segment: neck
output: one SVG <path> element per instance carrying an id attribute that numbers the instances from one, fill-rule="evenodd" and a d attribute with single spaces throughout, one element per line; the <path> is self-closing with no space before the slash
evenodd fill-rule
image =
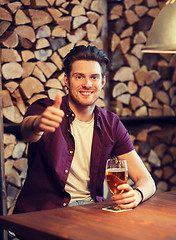
<path id="1" fill-rule="evenodd" d="M 82 121 L 87 122 L 91 120 L 93 116 L 93 112 L 95 107 L 95 104 L 90 106 L 81 106 L 76 104 L 69 100 L 69 105 L 71 109 L 75 114 L 76 118 L 80 121 Z"/>

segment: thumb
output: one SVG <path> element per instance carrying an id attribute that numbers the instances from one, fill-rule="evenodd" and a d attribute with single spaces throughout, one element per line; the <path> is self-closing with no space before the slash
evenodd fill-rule
<path id="1" fill-rule="evenodd" d="M 55 101 L 53 105 L 55 108 L 60 108 L 62 102 L 62 98 L 61 94 L 57 94 L 55 100 Z"/>

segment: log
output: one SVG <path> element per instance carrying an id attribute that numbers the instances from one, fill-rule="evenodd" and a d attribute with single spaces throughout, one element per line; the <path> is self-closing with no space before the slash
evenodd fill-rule
<path id="1" fill-rule="evenodd" d="M 148 115 L 147 111 L 147 107 L 145 106 L 144 106 L 140 107 L 140 108 L 136 110 L 135 115 L 136 116 L 138 117 L 143 116 L 147 116 Z"/>
<path id="2" fill-rule="evenodd" d="M 133 34 L 133 28 L 131 25 L 130 27 L 126 29 L 121 33 L 120 38 L 123 39 L 121 38 L 131 37 Z"/>
<path id="3" fill-rule="evenodd" d="M 82 0 L 81 3 L 82 6 L 86 9 L 90 9 L 90 7 L 92 0 Z"/>
<path id="4" fill-rule="evenodd" d="M 20 62 L 22 61 L 21 57 L 17 51 L 17 50 L 12 49 L 8 49 L 2 48 L 1 51 L 2 52 L 1 59 L 1 63 L 8 62 Z"/>
<path id="5" fill-rule="evenodd" d="M 130 9 L 134 4 L 134 0 L 124 0 L 125 9 Z"/>
<path id="6" fill-rule="evenodd" d="M 154 18 L 156 18 L 158 15 L 160 11 L 160 9 L 158 8 L 153 8 L 148 11 L 148 15 Z"/>
<path id="7" fill-rule="evenodd" d="M 123 82 L 127 81 L 131 81 L 129 80 L 133 81 L 134 79 L 134 77 L 132 69 L 129 67 L 123 66 L 125 67 L 121 67 L 115 74 L 113 78 L 113 80 L 118 81 L 118 80 Z"/>
<path id="8" fill-rule="evenodd" d="M 82 15 L 86 15 L 85 8 L 83 6 L 79 5 L 75 5 L 72 10 L 71 12 L 71 16 L 74 17 L 81 16 Z"/>
<path id="9" fill-rule="evenodd" d="M 66 32 L 67 34 L 66 30 L 59 26 L 55 26 L 52 31 L 51 35 L 53 36 L 51 37 L 66 37 Z"/>
<path id="10" fill-rule="evenodd" d="M 47 9 L 50 14 L 57 24 L 59 24 L 59 20 L 62 15 L 63 15 L 62 12 L 55 8 L 49 8 Z"/>
<path id="11" fill-rule="evenodd" d="M 144 86 L 140 89 L 139 96 L 140 98 L 147 103 L 150 103 L 152 101 L 153 97 L 153 92 L 150 87 L 146 86 Z"/>
<path id="12" fill-rule="evenodd" d="M 46 61 L 52 54 L 52 50 L 50 49 L 42 49 L 34 51 L 35 57 L 37 60 L 45 62 L 43 61 Z"/>
<path id="13" fill-rule="evenodd" d="M 14 81 L 10 81 L 8 82 L 4 85 L 6 89 L 8 89 L 9 92 L 12 93 L 16 90 L 15 89 L 20 85 L 16 82 Z"/>
<path id="14" fill-rule="evenodd" d="M 123 117 L 128 117 L 132 116 L 132 112 L 131 109 L 127 108 L 129 107 L 124 107 L 121 114 Z"/>
<path id="15" fill-rule="evenodd" d="M 95 13 L 97 12 L 87 11 L 86 15 L 87 15 L 88 18 L 91 23 L 95 23 L 98 19 L 99 18 L 99 14 Z M 74 17 L 74 19 L 75 19 L 75 18 Z M 74 29 L 74 26 L 73 27 Z"/>
<path id="16" fill-rule="evenodd" d="M 3 106 L 4 108 L 7 107 L 14 105 L 13 104 L 10 94 L 8 90 L 3 90 L 2 93 L 3 102 Z"/>
<path id="17" fill-rule="evenodd" d="M 123 11 L 123 6 L 121 5 L 115 5 L 115 7 L 114 5 L 110 11 L 110 15 L 115 15 L 120 17 L 121 15 L 122 17 Z"/>
<path id="18" fill-rule="evenodd" d="M 121 102 L 122 103 L 127 104 L 125 105 L 129 105 L 131 95 L 130 97 L 130 94 L 123 94 L 119 96 L 116 98 L 116 100 Z"/>
<path id="19" fill-rule="evenodd" d="M 47 91 L 48 95 L 50 99 L 55 100 L 57 94 L 60 94 L 61 96 L 65 96 L 65 93 L 59 89 L 54 89 L 56 88 L 52 89 L 52 88 L 48 90 Z"/>
<path id="20" fill-rule="evenodd" d="M 19 42 L 17 34 L 13 31 L 9 31 L 5 33 L 1 39 L 2 42 L 5 47 L 9 48 L 13 48 L 17 47 L 17 46 Z"/>
<path id="21" fill-rule="evenodd" d="M 149 110 L 149 116 L 152 117 L 158 117 L 163 115 L 162 110 L 160 109 L 156 109 L 150 108 L 152 109 L 149 108 L 148 112 Z"/>
<path id="22" fill-rule="evenodd" d="M 146 42 L 146 38 L 145 34 L 141 31 L 135 35 L 133 39 L 133 43 L 136 44 L 141 44 Z"/>
<path id="23" fill-rule="evenodd" d="M 1 21 L 0 24 L 0 38 L 2 36 L 9 27 L 11 24 L 10 22 L 6 21 Z"/>
<path id="24" fill-rule="evenodd" d="M 143 55 L 142 50 L 144 47 L 144 45 L 142 44 L 136 44 L 131 51 L 132 54 L 136 56 L 139 60 L 142 60 Z"/>
<path id="25" fill-rule="evenodd" d="M 128 92 L 128 88 L 126 84 L 124 83 L 117 83 L 114 87 L 112 93 L 112 95 L 115 99 L 115 97 L 120 96 L 120 95 Z"/>
<path id="26" fill-rule="evenodd" d="M 132 55 L 127 53 L 127 54 L 124 55 L 125 62 L 129 65 L 127 66 L 130 66 L 133 71 L 134 72 L 138 71 L 140 69 L 140 65 L 139 61 L 136 57 Z"/>
<path id="27" fill-rule="evenodd" d="M 115 33 L 113 33 L 111 41 L 111 50 L 113 53 L 119 44 L 120 42 L 120 37 Z"/>
<path id="28" fill-rule="evenodd" d="M 22 63 L 23 73 L 22 78 L 25 78 L 31 75 L 36 64 L 32 62 L 24 62 Z"/>
<path id="29" fill-rule="evenodd" d="M 20 84 L 20 89 L 23 94 L 24 97 L 28 99 L 32 97 L 33 94 L 38 93 L 44 92 L 44 87 L 42 83 L 37 79 L 33 77 L 28 77 L 24 79 L 23 80 Z"/>
<path id="30" fill-rule="evenodd" d="M 8 12 L 5 8 L 0 7 L 0 20 L 10 21 L 11 22 L 12 21 L 12 17 L 10 13 L 9 14 L 9 10 Z"/>
<path id="31" fill-rule="evenodd" d="M 3 114 L 6 119 L 11 122 L 14 123 L 18 124 L 22 122 L 23 118 L 18 109 L 16 106 L 13 105 L 5 108 L 3 108 Z"/>
<path id="32" fill-rule="evenodd" d="M 51 31 L 48 25 L 44 25 L 40 27 L 39 28 L 37 31 L 36 37 L 37 39 L 40 38 L 46 38 L 51 36 Z"/>
<path id="33" fill-rule="evenodd" d="M 166 92 L 165 92 L 161 90 L 162 91 L 158 91 L 156 94 L 156 98 L 161 102 L 167 105 L 169 105 L 170 100 Z"/>
<path id="34" fill-rule="evenodd" d="M 128 84 L 128 90 L 130 94 L 135 94 L 137 92 L 138 88 L 137 84 L 135 82 L 131 81 L 129 81 Z"/>
<path id="35" fill-rule="evenodd" d="M 43 62 L 39 61 L 38 60 L 37 65 L 41 70 L 47 78 L 50 78 L 54 73 L 57 69 L 56 65 L 50 62 Z"/>
<path id="36" fill-rule="evenodd" d="M 59 55 L 58 56 L 57 52 L 54 52 L 52 56 L 50 58 L 52 62 L 56 65 L 59 70 L 62 70 L 63 66 L 63 62 Z"/>
<path id="37" fill-rule="evenodd" d="M 70 16 L 63 16 L 65 17 L 60 17 L 58 20 L 58 25 L 64 29 L 68 32 L 70 32 L 71 24 L 72 17 Z"/>
<path id="38" fill-rule="evenodd" d="M 67 33 L 67 39 L 70 41 L 68 42 L 75 43 L 76 43 L 82 40 L 86 35 L 86 31 L 85 31 L 81 28 L 79 28 L 74 31 L 70 33 Z"/>
<path id="39" fill-rule="evenodd" d="M 22 115 L 24 115 L 26 111 L 26 107 L 23 100 L 19 90 L 20 89 L 16 89 L 12 95 L 12 98 L 13 96 L 16 100 L 16 105 Z"/>
<path id="40" fill-rule="evenodd" d="M 29 15 L 32 21 L 33 28 L 36 29 L 41 26 L 46 25 L 44 24 L 48 24 L 52 22 L 52 17 L 46 12 L 42 10 L 31 9 L 27 10 L 29 11 Z"/>
<path id="41" fill-rule="evenodd" d="M 136 13 L 140 18 L 144 16 L 142 15 L 146 15 L 145 14 L 148 10 L 149 9 L 145 6 L 141 5 L 136 5 L 135 7 L 134 5 L 134 10 Z"/>
<path id="42" fill-rule="evenodd" d="M 36 94 L 28 100 L 27 101 L 29 104 L 30 105 L 34 102 L 38 100 L 39 99 L 47 98 L 48 96 L 44 94 Z"/>
<path id="43" fill-rule="evenodd" d="M 104 9 L 103 9 L 101 4 L 99 0 L 95 0 L 91 2 L 90 9 L 91 10 L 103 15 L 104 13 L 105 15 Z"/>
<path id="44" fill-rule="evenodd" d="M 17 142 L 16 137 L 16 136 L 10 133 L 4 133 L 3 136 L 3 141 L 4 145 L 12 144 L 16 144 L 16 140 Z"/>
<path id="45" fill-rule="evenodd" d="M 77 29 L 78 28 L 84 24 L 89 21 L 88 17 L 84 16 L 76 16 L 75 18 L 74 16 L 73 23 L 73 29 Z"/>
<path id="46" fill-rule="evenodd" d="M 19 63 L 13 62 L 9 62 L 11 63 L 7 63 L 2 66 L 2 74 L 4 78 L 8 80 L 8 79 L 12 79 L 21 78 L 23 73 L 23 69 Z"/>
<path id="47" fill-rule="evenodd" d="M 30 60 L 35 58 L 33 51 L 27 50 L 23 50 L 21 53 L 22 58 L 24 63 L 28 62 Z"/>
<path id="48" fill-rule="evenodd" d="M 20 9 L 16 12 L 15 17 L 15 21 L 16 25 L 21 25 L 26 24 L 31 22 L 30 18 L 28 18 L 26 14 Z"/>
<path id="49" fill-rule="evenodd" d="M 19 26 L 15 28 L 15 31 L 20 37 L 28 39 L 30 42 L 34 43 L 36 39 L 35 36 L 35 32 L 33 28 L 29 26 L 25 26 L 26 25 L 22 26 Z"/>
<path id="50" fill-rule="evenodd" d="M 130 103 L 131 104 L 131 108 L 135 111 L 136 111 L 136 109 L 140 107 L 144 104 L 142 100 L 139 98 L 135 96 L 131 96 Z"/>
<path id="51" fill-rule="evenodd" d="M 169 106 L 165 104 L 163 106 L 163 116 L 175 116 L 175 113 L 173 109 Z"/>
<path id="52" fill-rule="evenodd" d="M 45 76 L 38 66 L 35 66 L 34 71 L 33 69 L 32 75 L 38 78 L 41 82 L 45 83 L 46 81 L 46 77 Z"/>
<path id="53" fill-rule="evenodd" d="M 96 40 L 98 34 L 97 27 L 93 24 L 89 23 L 87 24 L 86 25 L 87 37 L 88 41 L 92 42 Z"/>
<path id="54" fill-rule="evenodd" d="M 63 59 L 74 46 L 74 43 L 69 43 L 71 44 L 68 44 L 65 46 L 58 49 L 58 51 L 62 58 L 63 56 Z"/>
<path id="55" fill-rule="evenodd" d="M 137 140 L 141 141 L 146 142 L 148 137 L 148 129 L 144 129 L 138 133 L 136 137 Z"/>
<path id="56" fill-rule="evenodd" d="M 20 38 L 20 43 L 24 49 L 29 49 L 33 47 L 33 46 L 32 42 L 25 38 L 21 37 Z"/>
<path id="57" fill-rule="evenodd" d="M 133 12 L 135 11 L 129 10 L 125 10 L 124 14 L 125 14 L 126 19 L 129 25 L 132 25 L 140 20 L 140 18 Z"/>
<path id="58" fill-rule="evenodd" d="M 32 2 L 31 0 L 31 7 L 35 7 L 38 8 L 43 7 L 47 7 L 48 5 L 48 4 L 47 0 L 35 0 L 35 2 Z"/>
<path id="59" fill-rule="evenodd" d="M 41 38 L 37 40 L 36 45 L 36 49 L 41 49 L 45 48 L 50 47 L 50 45 L 49 41 L 45 38 Z"/>
<path id="60" fill-rule="evenodd" d="M 143 86 L 146 81 L 146 80 L 148 77 L 148 71 L 146 67 L 147 66 L 142 66 L 139 70 L 134 73 L 136 81 L 139 86 Z"/>
<path id="61" fill-rule="evenodd" d="M 18 1 L 10 3 L 7 4 L 7 5 L 10 10 L 13 14 L 16 13 L 17 10 L 20 9 L 21 5 L 22 7 L 22 3 Z"/>
<path id="62" fill-rule="evenodd" d="M 61 89 L 62 91 L 63 87 L 60 81 L 56 78 L 51 78 L 53 79 L 49 79 L 45 84 L 45 87 L 52 88 Z"/>

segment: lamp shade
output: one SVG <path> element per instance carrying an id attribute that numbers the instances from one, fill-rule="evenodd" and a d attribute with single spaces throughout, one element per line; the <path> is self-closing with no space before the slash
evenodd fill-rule
<path id="1" fill-rule="evenodd" d="M 151 28 L 149 32 L 149 35 L 147 40 L 146 45 L 142 50 L 142 52 L 151 53 L 176 53 L 176 0 L 170 0 L 168 1 L 167 1 L 154 21 Z"/>

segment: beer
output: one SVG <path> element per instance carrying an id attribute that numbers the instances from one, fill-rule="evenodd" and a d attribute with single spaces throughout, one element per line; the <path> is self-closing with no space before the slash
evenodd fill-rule
<path id="1" fill-rule="evenodd" d="M 106 177 L 107 183 L 113 195 L 114 194 L 119 194 L 123 192 L 124 191 L 119 191 L 117 188 L 118 186 L 127 182 L 127 176 L 128 178 L 127 169 L 123 168 L 122 169 L 114 168 L 110 168 L 112 169 L 107 169 L 106 172 Z"/>

